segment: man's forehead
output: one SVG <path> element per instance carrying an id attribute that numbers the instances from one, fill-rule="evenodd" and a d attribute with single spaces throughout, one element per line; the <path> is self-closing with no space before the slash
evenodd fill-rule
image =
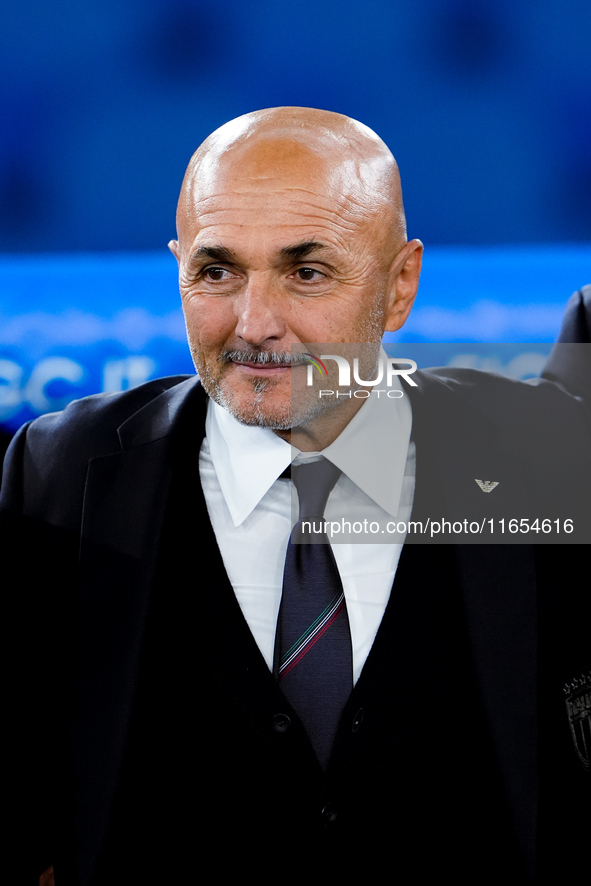
<path id="1" fill-rule="evenodd" d="M 385 213 L 384 221 L 401 232 L 405 229 L 397 166 L 389 150 L 375 134 L 362 124 L 341 115 L 307 109 L 285 108 L 246 115 L 225 125 L 211 135 L 192 157 L 183 184 L 177 217 L 177 227 L 208 225 L 215 214 L 217 224 L 245 221 L 252 215 L 257 224 L 264 223 L 265 215 L 273 216 L 276 223 L 299 223 L 299 216 L 313 222 L 315 216 L 350 218 L 365 225 L 370 215 Z"/>
<path id="2" fill-rule="evenodd" d="M 179 220 L 199 225 L 263 225 L 267 222 L 281 225 L 338 223 L 363 224 L 380 209 L 390 210 L 398 203 L 383 169 L 365 169 L 361 158 L 344 154 L 326 156 L 302 143 L 274 137 L 260 141 L 246 149 L 233 149 L 216 158 L 207 158 L 205 163 L 199 165 L 185 185 L 179 204 Z"/>
<path id="3" fill-rule="evenodd" d="M 341 192 L 320 194 L 316 191 L 300 189 L 261 187 L 259 193 L 255 187 L 248 193 L 238 194 L 231 188 L 223 194 L 217 193 L 208 198 L 195 199 L 179 219 L 179 233 L 192 253 L 201 248 L 224 246 L 243 256 L 251 255 L 266 256 L 268 261 L 309 257 L 312 252 L 347 251 L 357 243 L 357 248 L 368 239 L 377 244 L 388 225 L 386 215 L 378 212 L 374 202 L 369 201 L 364 212 L 360 211 L 360 202 L 349 199 Z"/>

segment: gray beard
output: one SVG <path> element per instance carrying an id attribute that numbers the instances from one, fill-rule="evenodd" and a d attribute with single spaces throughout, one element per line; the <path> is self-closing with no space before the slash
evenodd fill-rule
<path id="1" fill-rule="evenodd" d="M 338 401 L 321 400 L 310 397 L 307 403 L 302 403 L 300 410 L 297 403 L 292 402 L 292 398 L 282 410 L 277 409 L 270 413 L 264 409 L 265 395 L 277 384 L 273 379 L 252 379 L 253 402 L 246 408 L 237 406 L 232 391 L 224 390 L 224 378 L 214 377 L 209 368 L 199 357 L 195 350 L 191 348 L 194 363 L 201 382 L 208 395 L 219 405 L 225 409 L 237 420 L 246 426 L 266 428 L 275 431 L 289 431 L 292 427 L 306 424 L 321 414 L 339 405 Z M 221 352 L 217 361 L 227 364 L 229 360 L 256 362 L 262 365 L 291 363 L 296 364 L 307 362 L 285 352 L 257 352 L 243 350 Z"/>

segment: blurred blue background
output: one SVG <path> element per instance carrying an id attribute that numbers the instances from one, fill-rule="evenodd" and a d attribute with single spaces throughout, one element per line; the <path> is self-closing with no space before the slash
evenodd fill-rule
<path id="1" fill-rule="evenodd" d="M 371 126 L 390 145 L 400 164 L 410 237 L 420 237 L 426 246 L 423 282 L 412 318 L 402 337 L 408 341 L 552 341 L 569 293 L 591 280 L 591 4 L 586 0 L 526 0 L 520 2 L 473 0 L 366 0 L 362 2 L 271 2 L 267 0 L 104 0 L 98 3 L 32 1 L 4 6 L 0 49 L 0 423 L 11 430 L 26 419 L 83 394 L 126 387 L 154 376 L 191 370 L 178 303 L 174 259 L 168 253 L 179 186 L 190 155 L 207 134 L 228 119 L 257 108 L 288 104 L 322 107 L 348 114 Z"/>

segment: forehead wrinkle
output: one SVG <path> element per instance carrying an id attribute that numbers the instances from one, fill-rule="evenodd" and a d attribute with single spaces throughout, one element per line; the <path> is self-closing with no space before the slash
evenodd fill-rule
<path id="1" fill-rule="evenodd" d="M 310 236 L 301 235 L 307 240 L 316 239 L 313 230 L 319 225 L 323 231 L 322 238 L 325 239 L 328 233 L 325 229 L 334 227 L 352 233 L 361 230 L 361 215 L 351 214 L 345 216 L 329 208 L 323 207 L 312 207 L 303 212 L 298 208 L 283 207 L 281 216 L 260 221 L 260 207 L 243 208 L 238 214 L 231 206 L 223 208 L 215 208 L 199 213 L 196 217 L 197 226 L 196 235 L 199 236 L 205 229 L 226 228 L 241 230 L 253 229 L 262 230 L 279 230 L 286 227 L 294 227 L 310 230 Z"/>
<path id="2" fill-rule="evenodd" d="M 324 176 L 324 186 L 320 188 L 287 181 L 283 175 L 247 176 L 241 179 L 233 177 L 231 189 L 222 183 L 214 182 L 220 187 L 214 190 L 206 188 L 203 194 L 204 182 L 194 178 L 186 192 L 194 207 L 211 201 L 237 198 L 268 200 L 274 198 L 283 199 L 287 196 L 300 196 L 309 197 L 316 201 L 321 200 L 334 201 L 346 210 L 349 203 L 374 209 L 377 203 L 387 207 L 391 202 L 383 189 L 373 187 L 369 182 L 365 183 L 358 177 L 342 176 L 338 168 Z M 268 190 L 261 189 L 261 185 L 265 186 Z"/>
<path id="3" fill-rule="evenodd" d="M 338 220 L 345 225 L 359 226 L 359 221 L 369 219 L 388 207 L 387 202 L 380 196 L 380 205 L 376 206 L 375 201 L 351 195 L 346 197 L 342 195 L 322 195 L 312 189 L 296 188 L 291 190 L 299 192 L 300 198 L 296 204 L 286 203 L 286 196 L 289 196 L 289 189 L 284 188 L 272 194 L 245 193 L 234 190 L 231 194 L 224 192 L 202 198 L 192 206 L 191 214 L 197 222 L 216 216 L 225 220 L 221 223 L 227 223 L 227 216 L 246 217 L 251 213 L 260 214 L 262 204 L 267 212 L 272 212 L 278 206 L 280 215 L 290 219 L 294 216 L 300 219 L 303 225 L 308 223 L 307 215 L 312 221 L 315 217 L 327 220 Z M 235 196 L 243 196 L 248 202 L 237 208 L 232 201 Z M 247 222 L 235 221 L 239 227 Z M 272 222 L 281 224 L 281 217 Z"/>

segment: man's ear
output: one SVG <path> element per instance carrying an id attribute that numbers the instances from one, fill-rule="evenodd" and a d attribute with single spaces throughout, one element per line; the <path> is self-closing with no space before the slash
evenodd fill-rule
<path id="1" fill-rule="evenodd" d="M 389 275 L 390 296 L 385 328 L 386 331 L 396 331 L 404 324 L 411 310 L 418 288 L 422 262 L 423 244 L 417 238 L 407 242 L 397 255 L 392 264 Z"/>
<path id="2" fill-rule="evenodd" d="M 173 254 L 176 258 L 178 263 L 180 261 L 180 256 L 179 245 L 177 240 L 172 240 L 168 243 L 168 247 Z"/>

